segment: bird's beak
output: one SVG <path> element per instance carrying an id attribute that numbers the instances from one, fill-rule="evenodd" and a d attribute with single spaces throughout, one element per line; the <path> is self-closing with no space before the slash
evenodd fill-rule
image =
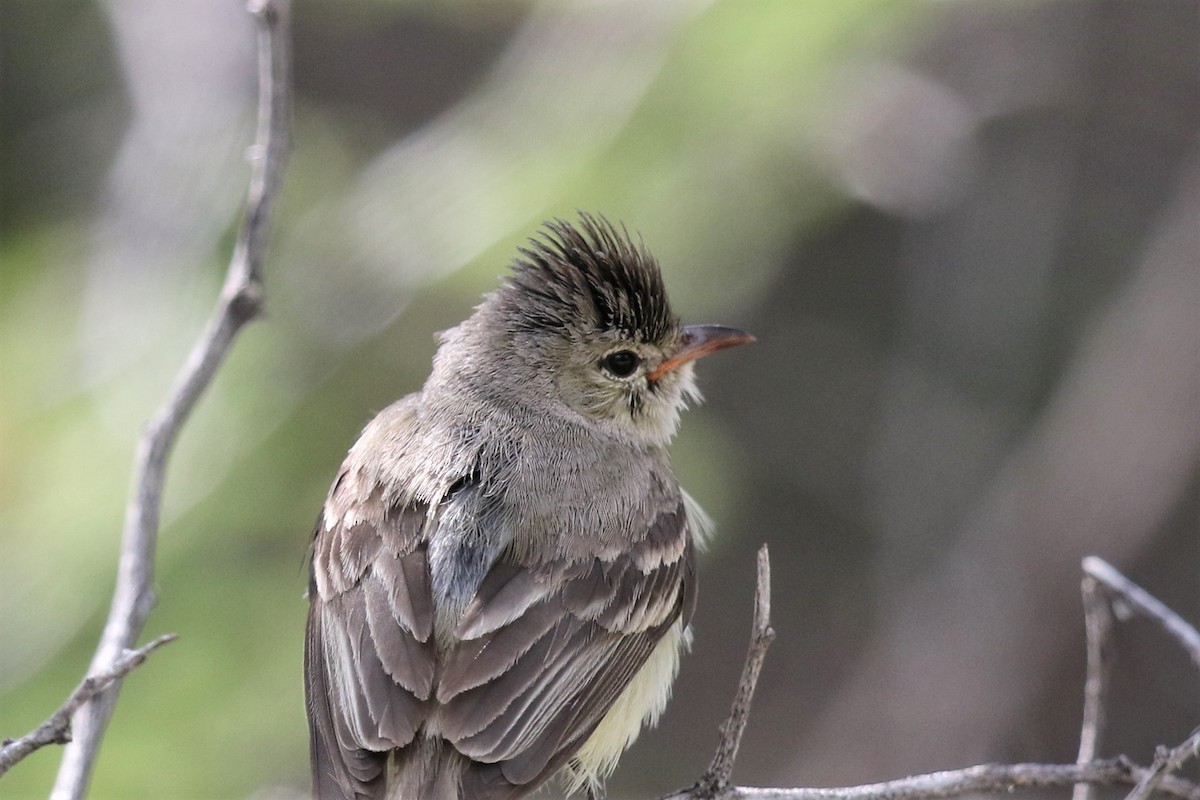
<path id="1" fill-rule="evenodd" d="M 669 372 L 688 362 L 717 351 L 753 342 L 756 340 L 754 336 L 744 331 L 734 328 L 715 325 L 695 325 L 682 328 L 681 348 L 675 355 L 664 361 L 646 376 L 651 382 L 656 381 Z"/>

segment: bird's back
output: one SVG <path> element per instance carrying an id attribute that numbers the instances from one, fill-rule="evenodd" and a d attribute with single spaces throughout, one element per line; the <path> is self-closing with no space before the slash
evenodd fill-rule
<path id="1" fill-rule="evenodd" d="M 658 453 L 630 453 L 603 441 L 589 443 L 576 431 L 560 435 L 549 425 L 537 437 L 512 429 L 503 430 L 504 452 L 497 455 L 471 441 L 482 412 L 431 408 L 418 394 L 391 406 L 369 425 L 341 468 L 315 536 L 307 673 L 315 783 L 320 798 L 386 798 L 390 800 L 500 800 L 525 796 L 564 766 L 573 766 L 583 783 L 606 773 L 640 728 L 644 717 L 660 712 L 674 676 L 695 592 L 691 531 L 675 479 Z M 597 474 L 611 489 L 600 501 L 586 502 Z M 503 429 L 505 414 L 486 424 Z M 576 462 L 563 462 L 568 442 Z M 503 458 L 527 465 L 514 471 Z"/>

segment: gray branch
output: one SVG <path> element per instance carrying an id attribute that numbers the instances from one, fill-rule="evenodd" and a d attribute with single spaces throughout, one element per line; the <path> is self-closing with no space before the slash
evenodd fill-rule
<path id="1" fill-rule="evenodd" d="M 1196 666 L 1200 669 L 1200 632 L 1167 606 L 1131 581 L 1109 564 L 1098 557 L 1088 557 L 1083 560 L 1083 568 L 1086 574 L 1104 589 L 1111 599 L 1114 609 L 1126 616 L 1139 614 L 1156 622 L 1184 648 Z M 1184 742 L 1174 748 L 1159 747 L 1153 763 L 1127 796 L 1126 800 L 1147 800 L 1154 790 L 1162 790 L 1164 781 L 1190 759 L 1200 757 L 1200 728 L 1196 728 Z"/>
<path id="2" fill-rule="evenodd" d="M 1083 560 L 1085 608 L 1087 615 L 1089 660 L 1084 723 L 1080 754 L 1082 760 L 1087 747 L 1089 735 L 1098 739 L 1103 717 L 1102 685 L 1092 691 L 1093 677 L 1102 684 L 1106 667 L 1104 649 L 1108 647 L 1113 611 L 1124 618 L 1137 614 L 1155 621 L 1187 652 L 1196 666 L 1200 669 L 1200 632 L 1170 608 L 1128 579 L 1111 565 L 1094 555 Z M 1125 800 L 1146 800 L 1155 789 L 1161 789 L 1164 780 L 1187 761 L 1200 756 L 1200 727 L 1176 748 L 1159 747 L 1152 765 L 1140 778 Z M 1075 800 L 1089 800 L 1077 791 Z M 1093 741 L 1088 756 L 1094 756 L 1095 746 Z"/>
<path id="3" fill-rule="evenodd" d="M 106 670 L 84 678 L 59 709 L 30 733 L 15 740 L 5 740 L 0 746 L 0 777 L 17 763 L 40 748 L 52 744 L 66 744 L 72 740 L 71 719 L 76 710 L 109 685 L 127 675 L 144 662 L 150 653 L 163 645 L 175 640 L 175 635 L 165 635 L 136 650 L 126 651 Z"/>
<path id="4" fill-rule="evenodd" d="M 107 623 L 88 671 L 92 676 L 108 672 L 139 638 L 154 602 L 154 567 L 166 463 L 180 430 L 213 379 L 241 329 L 261 313 L 264 298 L 261 273 L 270 214 L 288 152 L 291 121 L 291 92 L 288 0 L 251 0 L 250 7 L 258 22 L 259 111 L 256 141 L 252 149 L 251 177 L 244 215 L 217 309 L 187 359 L 167 399 L 147 425 L 139 441 L 135 463 L 132 494 L 126 508 L 116 585 Z M 100 744 L 123 681 L 119 675 L 78 709 L 73 719 L 74 739 L 66 748 L 51 797 L 55 800 L 80 800 L 85 794 Z"/>
<path id="5" fill-rule="evenodd" d="M 1134 766 L 1124 759 L 1117 758 L 1082 764 L 1059 765 L 1051 764 L 984 764 L 961 769 L 914 776 L 880 783 L 841 788 L 764 788 L 731 786 L 717 796 L 723 800 L 934 800 L 986 793 L 1007 794 L 1015 791 L 1063 787 L 1084 783 L 1107 786 L 1133 784 L 1150 771 Z M 1158 791 L 1183 800 L 1200 800 L 1200 786 L 1173 777 L 1158 784 Z M 691 789 L 665 796 L 660 800 L 699 800 Z"/>
<path id="6" fill-rule="evenodd" d="M 1200 756 L 1200 728 L 1198 728 L 1182 743 L 1173 749 L 1159 748 L 1151 768 L 1147 770 L 1126 798 L 1126 800 L 1147 800 L 1155 790 L 1164 791 L 1164 782 L 1170 778 L 1169 773 L 1179 769 L 1186 761 Z"/>
<path id="7" fill-rule="evenodd" d="M 730 787 L 730 779 L 742 737 L 748 721 L 754 693 L 767 650 L 776 636 L 770 624 L 770 567 L 768 547 L 764 543 L 757 553 L 757 574 L 754 615 L 751 639 L 742 673 L 729 715 L 720 730 L 721 734 L 717 750 L 709 767 L 690 792 L 693 798 L 716 798 Z"/>
<path id="8" fill-rule="evenodd" d="M 1200 728 L 1173 750 L 1160 747 L 1150 768 L 1139 767 L 1124 757 L 1096 760 L 1104 722 L 1104 698 L 1108 672 L 1111 666 L 1112 609 L 1127 608 L 1155 619 L 1188 650 L 1200 668 L 1200 634 L 1183 619 L 1099 558 L 1089 557 L 1082 562 L 1085 575 L 1082 586 L 1088 646 L 1088 669 L 1080 750 L 1077 764 L 986 764 L 865 785 L 834 788 L 763 788 L 731 785 L 730 778 L 766 650 L 775 636 L 770 626 L 769 562 L 766 544 L 759 551 L 754 624 L 746 661 L 729 717 L 722 726 L 720 742 L 710 767 L 693 787 L 662 796 L 659 800 L 933 800 L 985 793 L 1006 794 L 1017 791 L 1075 786 L 1075 800 L 1088 800 L 1095 786 L 1133 785 L 1127 800 L 1147 800 L 1154 790 L 1181 800 L 1200 800 L 1200 786 L 1170 774 L 1191 758 L 1200 758 Z"/>
<path id="9" fill-rule="evenodd" d="M 1114 598 L 1114 608 L 1122 618 L 1136 613 L 1155 621 L 1182 646 L 1198 669 L 1200 669 L 1200 632 L 1167 606 L 1131 581 L 1104 560 L 1090 555 L 1082 561 L 1083 571 L 1103 585 Z"/>
<path id="10" fill-rule="evenodd" d="M 1106 716 L 1105 702 L 1109 677 L 1112 666 L 1112 612 L 1107 598 L 1096 579 L 1086 574 L 1081 583 L 1086 639 L 1087 660 L 1080 742 L 1077 763 L 1084 764 L 1092 761 L 1098 757 Z M 1093 800 L 1095 793 L 1093 783 L 1079 783 L 1074 789 L 1073 800 Z"/>

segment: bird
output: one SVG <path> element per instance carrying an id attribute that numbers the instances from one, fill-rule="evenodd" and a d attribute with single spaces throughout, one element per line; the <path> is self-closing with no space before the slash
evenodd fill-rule
<path id="1" fill-rule="evenodd" d="M 577 222 L 553 218 L 517 252 L 510 271 L 464 322 L 440 334 L 430 376 L 420 390 L 393 403 L 367 424 L 340 467 L 314 529 L 304 663 L 313 793 L 318 800 L 511 800 L 529 795 L 558 773 L 568 789 L 602 797 L 604 781 L 645 724 L 655 724 L 669 697 L 690 632 L 697 594 L 696 554 L 709 524 L 702 510 L 679 485 L 667 452 L 684 408 L 700 399 L 693 367 L 700 356 L 753 341 L 744 330 L 716 325 L 683 326 L 671 309 L 659 265 L 641 240 L 602 216 L 580 212 Z"/>

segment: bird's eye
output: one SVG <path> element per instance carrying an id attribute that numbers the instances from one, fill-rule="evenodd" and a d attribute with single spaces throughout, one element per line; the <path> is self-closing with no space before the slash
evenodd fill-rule
<path id="1" fill-rule="evenodd" d="M 606 355 L 601 362 L 604 368 L 614 376 L 622 378 L 628 377 L 634 373 L 640 364 L 640 358 L 633 351 L 621 350 Z"/>

